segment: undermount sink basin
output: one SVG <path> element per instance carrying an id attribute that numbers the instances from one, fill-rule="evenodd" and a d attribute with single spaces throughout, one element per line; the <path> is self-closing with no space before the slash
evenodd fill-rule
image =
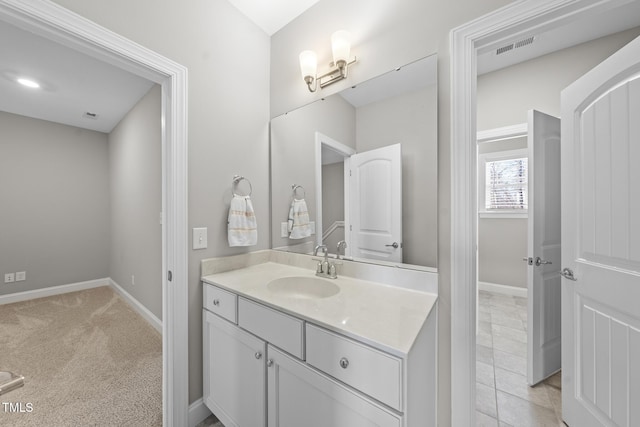
<path id="1" fill-rule="evenodd" d="M 340 288 L 329 280 L 320 278 L 304 276 L 293 276 L 291 277 L 284 277 L 272 280 L 267 284 L 267 288 L 274 293 L 283 296 L 306 299 L 325 298 L 335 295 L 340 291 Z"/>

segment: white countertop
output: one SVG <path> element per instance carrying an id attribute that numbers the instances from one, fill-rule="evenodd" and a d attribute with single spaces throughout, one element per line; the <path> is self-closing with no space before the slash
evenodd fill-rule
<path id="1" fill-rule="evenodd" d="M 336 279 L 324 279 L 340 287 L 340 293 L 326 298 L 300 298 L 279 294 L 268 289 L 267 283 L 277 278 L 293 276 L 316 277 L 314 270 L 271 262 L 266 262 L 247 267 L 201 277 L 204 282 L 219 286 L 237 294 L 288 313 L 295 316 L 378 347 L 398 356 L 405 357 L 409 352 L 424 323 L 437 301 L 437 295 L 341 276 Z"/>

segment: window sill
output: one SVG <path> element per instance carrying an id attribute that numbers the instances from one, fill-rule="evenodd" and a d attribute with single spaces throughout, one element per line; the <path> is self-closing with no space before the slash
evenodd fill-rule
<path id="1" fill-rule="evenodd" d="M 516 218 L 523 219 L 528 219 L 528 212 L 518 212 L 510 211 L 508 212 L 478 212 L 479 218 L 500 219 L 512 219 Z"/>

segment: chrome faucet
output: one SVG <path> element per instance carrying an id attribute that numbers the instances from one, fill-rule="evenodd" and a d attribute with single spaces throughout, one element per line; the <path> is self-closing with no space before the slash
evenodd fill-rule
<path id="1" fill-rule="evenodd" d="M 323 249 L 324 255 L 324 259 L 319 261 L 316 268 L 316 276 L 334 279 L 337 278 L 336 267 L 333 262 L 329 262 L 328 255 L 328 249 L 326 245 L 317 245 L 314 250 L 314 256 L 318 256 L 318 252 Z"/>
<path id="2" fill-rule="evenodd" d="M 341 249 L 343 252 L 343 257 L 345 254 L 345 248 L 347 247 L 347 243 L 343 240 L 342 240 L 337 243 L 337 247 L 336 258 L 339 259 L 340 259 L 340 255 Z"/>

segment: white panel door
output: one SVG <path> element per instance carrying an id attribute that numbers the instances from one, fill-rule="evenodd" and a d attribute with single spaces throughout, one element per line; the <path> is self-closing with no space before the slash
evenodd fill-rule
<path id="1" fill-rule="evenodd" d="M 351 253 L 352 257 L 383 260 L 393 262 L 402 262 L 402 171 L 401 144 L 397 144 L 353 155 L 350 159 L 351 167 L 350 187 L 351 185 L 350 220 Z"/>
<path id="2" fill-rule="evenodd" d="M 617 52 L 562 92 L 562 263 L 563 268 L 562 305 L 562 320 L 563 418 L 572 427 L 601 425 L 640 426 L 640 37 Z"/>
<path id="3" fill-rule="evenodd" d="M 529 384 L 534 385 L 561 369 L 561 338 L 560 297 L 561 291 L 560 274 L 561 239 L 560 182 L 560 119 L 534 110 L 529 110 L 528 115 L 528 169 L 529 173 L 528 252 L 530 258 L 528 270 L 528 336 L 527 375 Z"/>

